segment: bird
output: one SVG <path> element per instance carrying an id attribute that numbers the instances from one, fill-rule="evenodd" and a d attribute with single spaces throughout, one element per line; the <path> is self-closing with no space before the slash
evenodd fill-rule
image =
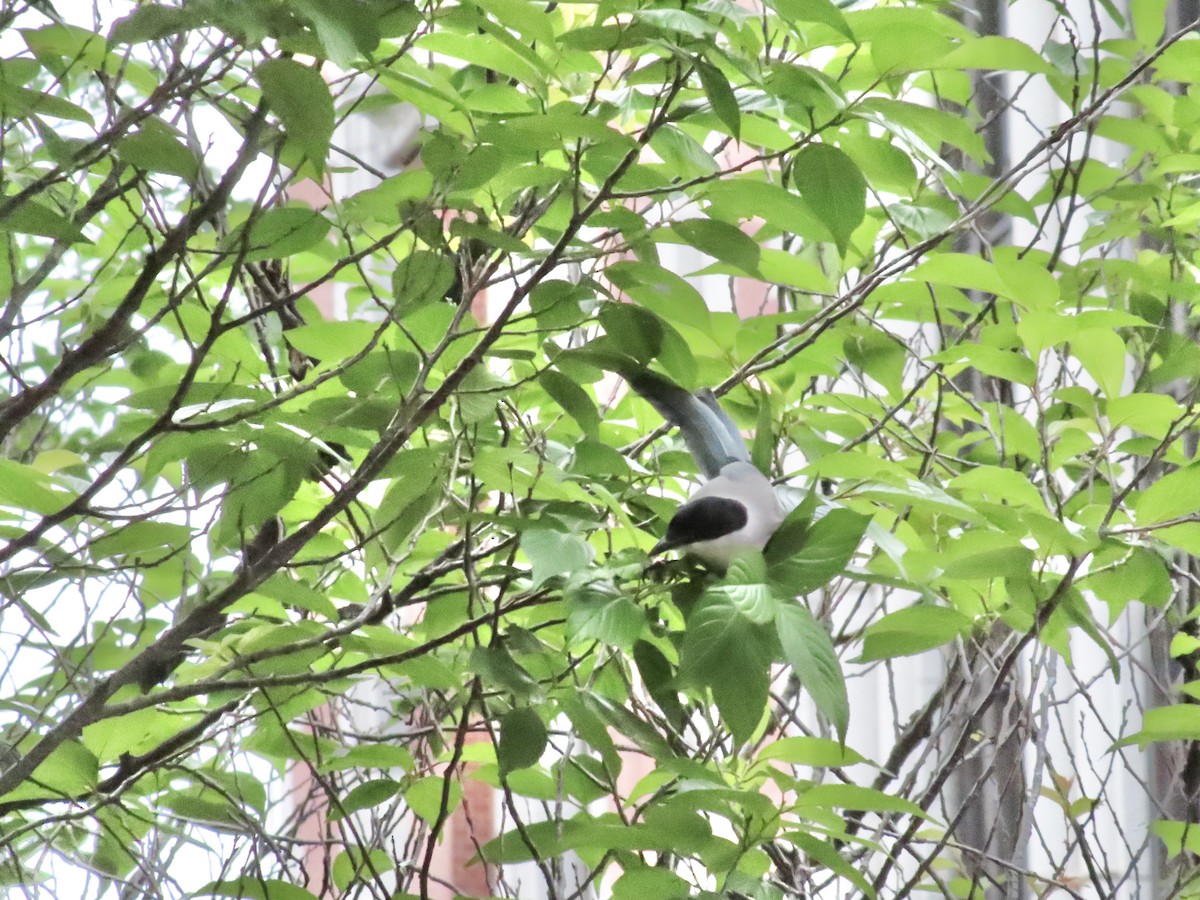
<path id="1" fill-rule="evenodd" d="M 752 463 L 750 453 L 740 432 L 709 388 L 691 393 L 665 377 L 647 369 L 625 375 L 632 390 L 648 402 L 670 424 L 678 427 L 687 447 L 706 481 L 674 512 L 663 537 L 650 551 L 651 557 L 675 549 L 697 559 L 708 568 L 725 572 L 735 557 L 747 551 L 761 551 L 786 516 L 771 481 Z"/>

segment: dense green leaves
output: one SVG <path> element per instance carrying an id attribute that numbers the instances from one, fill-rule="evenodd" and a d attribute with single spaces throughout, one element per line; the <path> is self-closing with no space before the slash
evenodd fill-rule
<path id="1" fill-rule="evenodd" d="M 511 0 L 195 0 L 140 4 L 112 22 L 101 4 L 13 4 L 0 71 L 0 638 L 0 884 L 34 892 L 95 877 L 81 892 L 306 898 L 319 890 L 409 896 L 498 893 L 609 891 L 617 897 L 955 894 L 1013 889 L 1111 894 L 1141 878 L 1156 836 L 1172 854 L 1196 849 L 1183 824 L 1191 765 L 1146 770 L 1137 746 L 1168 756 L 1196 739 L 1198 514 L 1197 171 L 1196 41 L 1167 31 L 1165 3 L 1041 5 L 989 31 L 982 7 L 782 0 L 760 4 Z M 699 478 L 683 440 L 621 380 L 645 367 L 716 395 L 790 512 L 767 546 L 716 570 L 645 554 Z M 435 883 L 449 848 L 489 860 Z M 1151 828 L 1118 805 L 1121 796 L 1170 816 Z M 1041 812 L 1070 819 L 1069 841 Z"/>

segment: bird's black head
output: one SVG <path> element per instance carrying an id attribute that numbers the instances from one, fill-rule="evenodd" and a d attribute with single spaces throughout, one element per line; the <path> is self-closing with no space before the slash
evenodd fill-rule
<path id="1" fill-rule="evenodd" d="M 668 525 L 666 534 L 650 552 L 652 556 L 665 551 L 719 538 L 736 532 L 745 527 L 748 521 L 747 509 L 741 502 L 727 497 L 707 496 L 686 503 L 677 510 Z"/>

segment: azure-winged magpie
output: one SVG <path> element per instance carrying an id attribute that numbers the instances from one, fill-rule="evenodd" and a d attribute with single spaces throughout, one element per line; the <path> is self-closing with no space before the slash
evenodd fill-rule
<path id="1" fill-rule="evenodd" d="M 752 464 L 750 454 L 740 431 L 718 403 L 712 392 L 706 389 L 692 394 L 661 375 L 646 370 L 626 377 L 634 391 L 649 402 L 667 422 L 678 427 L 706 482 L 673 515 L 664 537 L 651 551 L 651 555 L 678 548 L 712 567 L 723 571 L 740 551 L 761 550 L 784 519 L 784 512 L 771 482 Z"/>

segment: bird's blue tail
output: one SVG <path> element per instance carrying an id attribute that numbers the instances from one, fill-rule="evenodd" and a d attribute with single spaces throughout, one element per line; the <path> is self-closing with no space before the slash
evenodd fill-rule
<path id="1" fill-rule="evenodd" d="M 717 477 L 724 466 L 736 461 L 751 462 L 750 453 L 740 432 L 735 424 L 719 405 L 711 390 L 705 389 L 692 394 L 665 377 L 652 372 L 643 370 L 625 377 L 634 391 L 653 406 L 667 422 L 678 427 L 690 452 L 704 476 L 709 479 Z"/>

